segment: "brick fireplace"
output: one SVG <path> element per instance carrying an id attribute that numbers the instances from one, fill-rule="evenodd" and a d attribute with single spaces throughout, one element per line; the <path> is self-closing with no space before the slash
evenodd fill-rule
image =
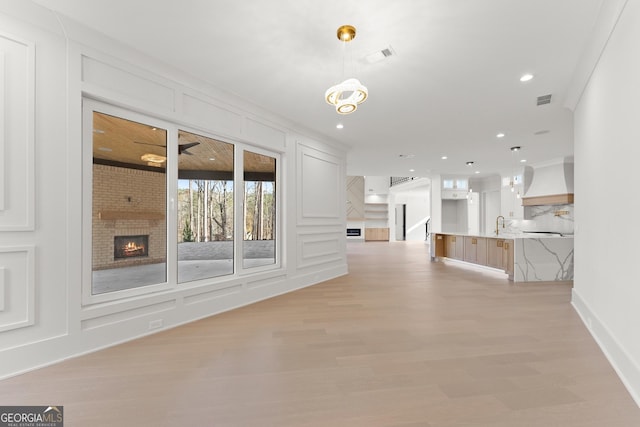
<path id="1" fill-rule="evenodd" d="M 166 222 L 165 218 L 166 200 L 166 175 L 162 172 L 156 172 L 95 164 L 93 164 L 93 210 L 92 233 L 92 260 L 93 270 L 98 270 L 166 262 Z"/>

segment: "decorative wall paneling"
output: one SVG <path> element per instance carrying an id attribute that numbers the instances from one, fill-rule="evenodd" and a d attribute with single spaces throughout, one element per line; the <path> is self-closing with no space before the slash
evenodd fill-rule
<path id="1" fill-rule="evenodd" d="M 306 232 L 302 231 L 298 231 L 297 248 L 297 264 L 298 268 L 303 268 L 339 262 L 344 254 L 343 248 L 345 239 L 343 230 L 341 228 L 339 231 L 329 232 L 325 230 L 311 231 Z"/>
<path id="2" fill-rule="evenodd" d="M 208 303 L 213 300 L 217 299 L 233 294 L 238 293 L 242 291 L 242 283 L 235 283 L 230 285 L 218 288 L 214 290 L 210 290 L 206 292 L 200 292 L 196 294 L 186 295 L 183 297 L 184 305 L 187 306 L 198 304 Z"/>
<path id="3" fill-rule="evenodd" d="M 286 143 L 286 133 L 282 130 L 248 117 L 246 117 L 245 126 L 246 131 L 244 136 L 245 136 L 246 141 L 264 146 L 266 142 L 268 146 L 279 151 L 284 151 Z"/>
<path id="4" fill-rule="evenodd" d="M 4 51 L 0 50 L 0 162 L 3 166 L 3 170 L 0 174 L 0 212 L 5 211 L 5 183 L 4 160 L 6 155 L 5 152 L 5 136 L 6 132 L 5 127 L 5 86 L 6 82 L 5 71 L 5 55 Z"/>
<path id="5" fill-rule="evenodd" d="M 166 113 L 175 112 L 175 103 L 176 97 L 174 88 L 155 79 L 150 75 L 144 76 L 124 68 L 133 68 L 129 64 L 124 64 L 120 67 L 96 58 L 82 55 L 81 60 L 83 88 L 84 92 L 91 92 L 106 97 L 123 100 L 131 99 L 134 105 L 153 106 L 153 110 L 160 110 Z"/>
<path id="6" fill-rule="evenodd" d="M 281 273 L 276 273 L 271 277 L 264 277 L 258 278 L 248 277 L 246 283 L 246 288 L 251 289 L 262 288 L 272 286 L 276 286 L 286 281 L 286 275 Z"/>
<path id="7" fill-rule="evenodd" d="M 302 144 L 298 144 L 297 166 L 298 166 L 297 174 L 298 225 L 316 225 L 343 224 L 345 216 L 344 201 L 345 186 L 344 175 L 344 165 L 342 160 L 333 154 L 310 147 Z"/>
<path id="8" fill-rule="evenodd" d="M 285 148 L 286 132 L 275 125 L 270 125 L 261 120 L 248 116 L 247 113 L 210 98 L 206 95 L 182 86 L 160 76 L 110 58 L 94 57 L 83 54 L 81 58 L 83 92 L 87 95 L 111 101 L 126 107 L 139 107 L 168 119 L 175 120 L 220 135 L 239 139 L 282 152 Z M 112 66 L 108 61 L 117 64 Z"/>
<path id="9" fill-rule="evenodd" d="M 174 310 L 176 305 L 174 300 L 164 301 L 164 302 L 149 304 L 122 312 L 121 311 L 87 319 L 82 321 L 82 329 L 86 331 L 93 329 L 127 322 L 133 319 L 141 318 L 150 315 L 157 315 L 164 312 L 168 312 Z"/>
<path id="10" fill-rule="evenodd" d="M 218 105 L 211 101 L 204 99 L 197 95 L 189 93 L 185 93 L 182 97 L 182 116 L 185 121 L 198 127 L 209 128 L 213 128 L 222 135 L 239 136 L 242 132 L 243 118 L 240 114 Z"/>
<path id="11" fill-rule="evenodd" d="M 33 231 L 35 227 L 35 213 L 34 209 L 35 193 L 35 162 L 34 157 L 35 135 L 35 43 L 5 34 L 0 33 L 0 166 L 0 231 Z"/>
<path id="12" fill-rule="evenodd" d="M 35 246 L 22 246 L 20 247 L 0 247 L 0 332 L 31 326 L 35 323 Z"/>

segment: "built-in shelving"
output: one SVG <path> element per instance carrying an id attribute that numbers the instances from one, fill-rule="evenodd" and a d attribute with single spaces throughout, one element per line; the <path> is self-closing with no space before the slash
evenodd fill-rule
<path id="1" fill-rule="evenodd" d="M 389 241 L 388 213 L 388 203 L 365 203 L 365 240 L 370 241 Z"/>

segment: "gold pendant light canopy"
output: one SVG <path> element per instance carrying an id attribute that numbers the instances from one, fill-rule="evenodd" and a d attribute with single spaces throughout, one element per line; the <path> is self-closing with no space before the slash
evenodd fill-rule
<path id="1" fill-rule="evenodd" d="M 356 28 L 350 25 L 344 25 L 340 27 L 339 27 L 337 31 L 337 36 L 340 41 L 344 42 L 348 42 L 354 39 L 356 35 Z"/>

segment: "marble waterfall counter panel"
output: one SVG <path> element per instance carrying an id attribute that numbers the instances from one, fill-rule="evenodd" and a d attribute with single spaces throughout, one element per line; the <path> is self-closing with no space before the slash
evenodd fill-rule
<path id="1" fill-rule="evenodd" d="M 565 237 L 555 238 L 551 237 L 533 238 L 516 238 L 514 241 L 514 282 L 549 281 L 560 281 L 573 280 L 574 254 L 574 242 L 572 237 Z"/>

